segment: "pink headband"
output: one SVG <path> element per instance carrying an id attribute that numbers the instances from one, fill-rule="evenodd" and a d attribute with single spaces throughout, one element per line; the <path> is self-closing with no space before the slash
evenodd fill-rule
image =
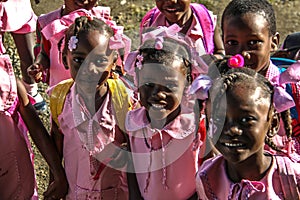
<path id="1" fill-rule="evenodd" d="M 191 52 L 191 56 L 192 72 L 193 75 L 206 74 L 208 70 L 208 67 L 206 63 L 201 59 L 200 54 L 196 51 L 195 46 L 193 42 L 190 38 L 179 33 L 181 29 L 176 23 L 168 27 L 162 26 L 156 27 L 158 28 L 154 30 L 143 34 L 142 37 L 142 46 L 146 41 L 151 40 L 155 40 L 155 44 L 154 48 L 158 50 L 162 49 L 163 47 L 165 37 L 166 38 L 170 38 L 176 41 L 178 41 L 178 43 L 183 44 L 190 47 Z M 140 68 L 142 63 L 142 56 L 141 54 L 140 56 L 138 51 L 134 51 L 134 52 L 129 53 L 125 63 L 125 71 L 130 75 L 135 76 L 135 67 L 136 67 Z M 137 58 L 138 60 L 137 65 L 136 62 Z"/>

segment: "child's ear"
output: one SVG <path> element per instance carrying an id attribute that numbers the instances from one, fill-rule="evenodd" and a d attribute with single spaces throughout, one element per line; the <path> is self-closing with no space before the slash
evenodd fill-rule
<path id="1" fill-rule="evenodd" d="M 274 115 L 272 117 L 270 126 L 269 130 L 267 134 L 268 137 L 271 138 L 273 137 L 278 133 L 280 125 L 280 117 L 279 113 L 274 113 Z"/>
<path id="2" fill-rule="evenodd" d="M 63 53 L 62 56 L 62 61 L 65 68 L 65 69 L 69 69 L 67 62 L 67 58 L 66 54 Z"/>
<path id="3" fill-rule="evenodd" d="M 277 32 L 272 36 L 271 43 L 271 50 L 272 52 L 278 50 L 280 38 L 280 36 L 278 32 Z"/>

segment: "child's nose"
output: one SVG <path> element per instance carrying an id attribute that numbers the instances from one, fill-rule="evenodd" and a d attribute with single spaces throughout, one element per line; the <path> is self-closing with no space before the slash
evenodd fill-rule
<path id="1" fill-rule="evenodd" d="M 155 86 L 153 88 L 152 92 L 152 96 L 160 98 L 166 98 L 166 95 L 162 90 L 160 85 L 155 84 Z"/>
<path id="2" fill-rule="evenodd" d="M 242 134 L 242 130 L 236 125 L 233 124 L 228 126 L 225 125 L 224 129 L 225 127 L 225 129 L 224 133 L 231 136 L 240 135 Z"/>

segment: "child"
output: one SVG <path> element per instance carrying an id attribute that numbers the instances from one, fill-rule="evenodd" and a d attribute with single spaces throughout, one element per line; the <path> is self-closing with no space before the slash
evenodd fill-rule
<path id="1" fill-rule="evenodd" d="M 218 28 L 216 27 L 217 17 L 203 5 L 196 3 L 191 3 L 191 0 L 166 1 L 162 0 L 156 0 L 156 6 L 152 9 L 144 16 L 140 25 L 140 34 L 143 33 L 145 28 L 148 27 L 169 26 L 175 23 L 182 28 L 180 32 L 190 37 L 196 44 L 196 48 L 200 55 L 207 54 L 215 54 L 217 58 L 221 58 L 224 54 L 224 48 L 220 34 Z"/>
<path id="2" fill-rule="evenodd" d="M 214 81 L 212 88 L 209 91 L 209 98 L 206 105 L 206 116 L 208 123 L 208 134 L 217 149 L 221 154 L 204 162 L 196 176 L 197 190 L 200 199 L 290 199 L 299 199 L 300 164 L 293 162 L 286 157 L 272 155 L 264 150 L 265 140 L 268 145 L 269 138 L 273 137 L 277 132 L 279 128 L 279 118 L 277 109 L 282 106 L 275 101 L 280 97 L 276 91 L 276 86 L 274 86 L 263 76 L 251 69 L 245 68 L 231 70 L 227 73 Z M 284 109 L 288 109 L 291 105 L 287 105 Z M 286 123 L 289 124 L 291 120 L 287 120 Z M 283 89 L 281 95 L 286 92 Z"/>
<path id="3" fill-rule="evenodd" d="M 33 51 L 34 41 L 34 32 L 36 28 L 36 22 L 37 18 L 35 14 L 32 9 L 30 0 L 11 0 L 7 1 L 0 1 L 0 21 L 1 23 L 0 27 L 1 31 L 0 38 L 2 42 L 3 33 L 8 32 L 12 35 L 20 58 L 20 64 L 23 83 L 25 86 L 28 93 L 36 100 L 34 105 L 37 111 L 45 111 L 46 107 L 46 104 L 42 97 L 38 92 L 38 87 L 34 80 L 29 76 L 27 72 L 27 68 L 34 62 L 34 55 Z M 0 49 L 0 53 L 4 55 L 5 51 L 6 51 L 2 43 Z"/>
<path id="4" fill-rule="evenodd" d="M 178 33 L 181 29 L 175 24 L 169 27 L 160 27 L 152 31 L 143 34 L 143 43 L 137 52 L 132 52 L 128 57 L 125 64 L 125 69 L 129 74 L 134 76 L 140 98 L 141 107 L 128 112 L 126 119 L 126 129 L 129 135 L 133 160 L 133 165 L 138 185 L 135 189 L 133 184 L 129 184 L 130 190 L 135 192 L 133 199 L 190 199 L 196 199 L 195 186 L 194 177 L 203 156 L 200 152 L 200 139 L 204 140 L 205 136 L 200 133 L 199 125 L 200 121 L 199 108 L 196 103 L 196 95 L 189 94 L 196 89 L 190 89 L 190 85 L 193 79 L 192 75 L 200 74 L 203 70 L 197 61 L 198 57 L 193 57 L 193 50 L 192 42 L 187 37 L 181 36 Z M 202 83 L 202 76 L 195 82 Z"/>
<path id="5" fill-rule="evenodd" d="M 56 10 L 46 14 L 38 17 L 37 26 L 37 46 L 40 47 L 35 49 L 37 56 L 35 61 L 33 65 L 28 69 L 28 73 L 38 82 L 41 81 L 49 83 L 50 88 L 55 85 L 61 81 L 66 79 L 71 78 L 69 70 L 65 68 L 59 55 L 60 55 L 58 47 L 59 43 L 62 39 L 67 29 L 74 21 L 76 17 L 83 16 L 95 16 L 99 18 L 110 18 L 110 8 L 100 6 L 94 7 L 97 1 L 96 0 L 88 1 L 82 1 L 82 3 L 78 3 L 78 1 L 73 0 L 69 1 L 66 0 L 64 5 L 60 8 Z"/>
<path id="6" fill-rule="evenodd" d="M 285 69 L 278 69 L 270 60 L 271 52 L 277 50 L 279 42 L 279 34 L 276 30 L 276 23 L 275 14 L 272 5 L 266 0 L 233 0 L 228 4 L 223 13 L 221 23 L 223 34 L 223 38 L 226 54 L 229 55 L 241 54 L 245 59 L 245 65 L 250 68 L 253 69 L 264 76 L 273 83 L 275 78 L 279 76 L 279 74 Z M 296 106 L 291 108 L 291 112 L 293 120 L 293 136 L 297 144 L 299 140 L 295 138 L 299 136 L 299 115 L 300 111 L 299 88 L 297 84 L 294 83 L 287 85 L 287 90 L 290 90 L 290 94 L 293 96 Z M 283 143 L 289 144 L 285 140 L 283 137 Z M 297 149 L 300 145 L 296 144 Z M 278 136 L 283 134 L 280 133 Z"/>
<path id="7" fill-rule="evenodd" d="M 67 181 L 61 164 L 59 161 L 59 157 L 54 145 L 47 132 L 35 111 L 35 109 L 32 105 L 28 96 L 25 88 L 21 81 L 16 81 L 11 63 L 8 55 L 0 55 L 0 94 L 1 98 L 0 103 L 0 122 L 1 126 L 0 135 L 0 153 L 0 175 L 0 193 L 1 199 L 38 199 L 37 194 L 34 194 L 35 184 L 35 177 L 32 158 L 31 147 L 27 133 L 27 127 L 35 144 L 46 160 L 49 165 L 50 169 L 54 175 L 54 180 L 49 186 L 46 192 L 44 193 L 45 199 L 53 197 L 58 198 L 63 197 L 67 191 Z"/>
<path id="8" fill-rule="evenodd" d="M 69 185 L 69 191 L 65 199 L 128 199 L 128 192 L 126 178 L 123 163 L 117 162 L 115 158 L 117 154 L 116 153 L 126 142 L 125 134 L 123 134 L 124 128 L 125 115 L 129 108 L 128 96 L 124 84 L 118 79 L 113 80 L 109 79 L 111 71 L 115 66 L 116 55 L 116 48 L 124 48 L 121 34 L 117 33 L 118 28 L 113 21 L 108 20 L 105 22 L 96 18 L 81 16 L 69 27 L 64 40 L 62 59 L 66 67 L 70 69 L 72 80 L 67 80 L 60 83 L 54 87 L 50 97 L 50 107 L 53 121 L 52 126 L 52 136 L 63 159 Z"/>

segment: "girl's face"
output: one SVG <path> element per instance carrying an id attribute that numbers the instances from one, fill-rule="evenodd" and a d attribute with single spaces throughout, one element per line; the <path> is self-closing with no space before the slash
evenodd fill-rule
<path id="1" fill-rule="evenodd" d="M 95 30 L 85 32 L 79 32 L 77 37 L 78 41 L 76 45 L 76 48 L 71 51 L 68 48 L 66 56 L 67 65 L 69 66 L 72 78 L 73 78 L 82 91 L 91 93 L 94 92 L 97 86 L 100 86 L 106 81 L 110 74 L 111 69 L 113 65 L 113 55 L 112 51 L 108 48 L 109 36 L 107 34 L 103 34 Z"/>
<path id="2" fill-rule="evenodd" d="M 169 22 L 174 23 L 179 22 L 185 14 L 189 11 L 190 7 L 191 0 L 156 0 L 156 4 L 157 8 L 161 11 L 161 13 L 165 15 L 165 16 Z"/>
<path id="3" fill-rule="evenodd" d="M 157 63 L 147 63 L 145 62 L 142 68 L 138 73 L 138 77 L 140 98 L 141 104 L 146 108 L 148 112 L 148 116 L 152 124 L 156 121 L 162 121 L 166 122 L 161 124 L 165 125 L 179 114 L 180 109 L 180 105 L 186 82 L 185 83 L 186 78 L 185 67 L 182 61 L 178 59 L 174 59 L 170 66 L 168 67 L 163 64 Z"/>
<path id="4" fill-rule="evenodd" d="M 243 55 L 245 59 L 245 65 L 264 75 L 265 75 L 266 70 L 269 66 L 270 60 L 270 53 L 277 49 L 279 39 L 278 33 L 274 36 L 269 36 L 269 27 L 267 22 L 263 16 L 259 14 L 251 13 L 247 13 L 240 17 L 228 17 L 224 19 L 223 26 L 223 40 L 226 54 L 230 55 L 234 55 L 239 54 Z"/>
<path id="5" fill-rule="evenodd" d="M 213 123 L 217 128 L 217 130 L 222 130 L 220 134 L 219 138 L 213 138 L 218 140 L 217 141 L 215 146 L 229 163 L 240 163 L 250 158 L 260 158 L 263 154 L 264 144 L 265 137 L 271 126 L 276 124 L 271 122 L 269 118 L 270 99 L 261 97 L 261 88 L 259 87 L 254 89 L 240 84 L 229 89 L 226 93 L 226 101 L 219 101 L 223 102 L 213 111 L 209 101 L 207 105 L 207 115 L 208 119 L 213 119 Z M 211 114 L 214 112 L 214 115 Z"/>
<path id="6" fill-rule="evenodd" d="M 87 10 L 91 10 L 95 5 L 97 2 L 97 0 L 66 0 L 64 1 L 65 5 L 65 9 L 64 14 L 67 14 L 71 12 L 82 8 Z"/>

